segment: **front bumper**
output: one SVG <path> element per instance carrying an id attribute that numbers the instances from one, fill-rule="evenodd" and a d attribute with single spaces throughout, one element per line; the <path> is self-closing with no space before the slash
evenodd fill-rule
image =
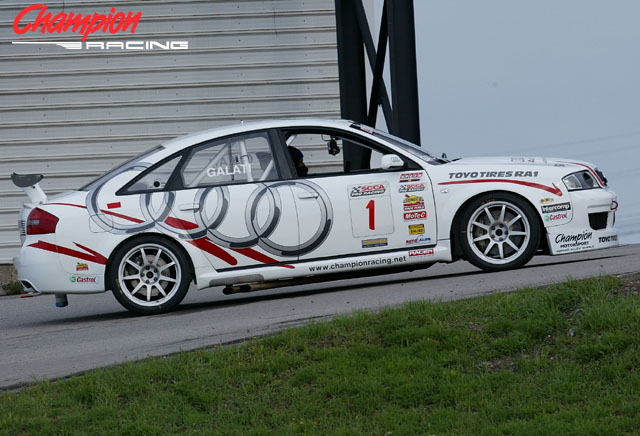
<path id="1" fill-rule="evenodd" d="M 573 212 L 573 217 L 568 224 L 547 227 L 547 238 L 551 255 L 578 252 L 619 246 L 618 231 L 614 228 L 615 218 L 615 211 L 617 207 L 616 194 L 608 189 L 592 189 L 594 190 L 576 191 L 570 193 Z"/>

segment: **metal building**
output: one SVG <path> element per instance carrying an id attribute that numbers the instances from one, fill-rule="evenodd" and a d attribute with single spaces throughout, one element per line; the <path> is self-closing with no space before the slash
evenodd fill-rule
<path id="1" fill-rule="evenodd" d="M 340 117 L 334 0 L 215 1 L 203 0 L 92 1 L 82 0 L 52 1 L 45 3 L 54 14 L 61 10 L 82 13 L 107 13 L 113 6 L 120 11 L 142 11 L 142 17 L 134 35 L 95 33 L 89 40 L 111 41 L 186 40 L 190 49 L 173 51 L 71 50 L 51 45 L 12 45 L 12 41 L 36 41 L 59 42 L 81 39 L 78 35 L 28 33 L 17 36 L 13 30 L 13 21 L 20 11 L 34 2 L 9 0 L 0 3 L 0 264 L 8 264 L 20 245 L 17 224 L 18 211 L 26 197 L 10 183 L 11 172 L 46 174 L 41 185 L 48 195 L 79 187 L 127 158 L 178 135 L 244 120 L 303 116 Z"/>

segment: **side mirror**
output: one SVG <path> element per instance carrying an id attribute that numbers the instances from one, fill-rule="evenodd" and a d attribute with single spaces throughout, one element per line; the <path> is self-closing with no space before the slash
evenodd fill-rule
<path id="1" fill-rule="evenodd" d="M 381 169 L 386 170 L 396 168 L 404 168 L 404 161 L 400 157 L 395 154 L 387 154 L 382 156 L 381 161 Z"/>

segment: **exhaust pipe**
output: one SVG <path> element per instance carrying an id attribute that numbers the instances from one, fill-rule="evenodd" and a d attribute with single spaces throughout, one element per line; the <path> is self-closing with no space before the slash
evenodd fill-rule
<path id="1" fill-rule="evenodd" d="M 67 294 L 55 294 L 55 303 L 56 307 L 64 307 L 68 306 L 68 301 Z"/>

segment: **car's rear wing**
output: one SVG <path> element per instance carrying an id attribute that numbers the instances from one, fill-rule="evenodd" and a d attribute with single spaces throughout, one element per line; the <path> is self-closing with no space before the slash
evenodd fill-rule
<path id="1" fill-rule="evenodd" d="M 32 203 L 42 203 L 46 201 L 47 196 L 39 186 L 39 182 L 45 177 L 41 174 L 22 174 L 12 173 L 11 178 L 14 185 L 22 189 L 29 198 Z"/>

